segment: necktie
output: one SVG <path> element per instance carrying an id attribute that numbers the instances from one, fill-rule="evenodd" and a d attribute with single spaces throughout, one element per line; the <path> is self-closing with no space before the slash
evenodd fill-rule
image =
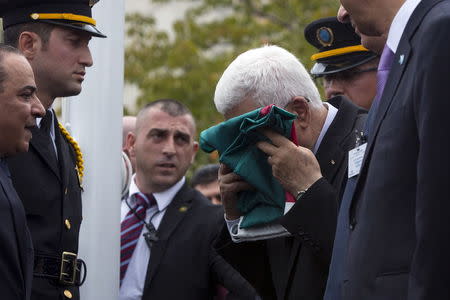
<path id="1" fill-rule="evenodd" d="M 52 119 L 52 112 L 48 110 L 47 109 L 45 116 L 41 119 L 40 126 L 40 131 L 45 134 L 49 136 L 50 136 L 51 125 Z"/>
<path id="2" fill-rule="evenodd" d="M 147 197 L 140 194 L 135 194 L 131 196 L 136 200 L 134 208 L 130 209 L 130 210 L 124 219 L 121 224 L 121 248 L 120 271 L 120 282 L 121 284 L 124 277 L 133 254 L 135 248 L 142 231 L 144 225 L 144 221 L 146 217 L 146 212 L 148 208 L 157 203 L 152 195 L 150 195 Z"/>
<path id="3" fill-rule="evenodd" d="M 338 220 L 335 237 L 332 257 L 324 300 L 342 300 L 341 286 L 345 276 L 345 271 L 347 247 L 349 236 L 349 211 L 357 181 L 357 176 L 348 179 L 342 199 L 338 216 Z M 385 44 L 378 68 L 377 75 L 377 93 L 372 104 L 365 126 L 365 135 L 370 138 L 370 134 L 378 107 L 385 87 L 394 56 L 394 52 Z"/>
<path id="4" fill-rule="evenodd" d="M 378 67 L 377 76 L 377 84 L 376 95 L 374 99 L 367 119 L 366 126 L 366 136 L 370 136 L 370 132 L 375 118 L 386 83 L 394 57 L 394 54 L 390 48 L 386 44 L 382 53 Z"/>
<path id="5" fill-rule="evenodd" d="M 52 111 L 48 110 L 47 110 L 45 115 L 42 119 L 40 123 L 40 130 L 43 134 L 45 137 L 47 147 L 48 145 L 48 150 L 51 154 L 51 159 L 57 166 L 58 162 L 57 157 L 55 150 L 55 149 L 51 136 L 50 131 L 51 133 L 51 128 L 53 119 L 53 115 Z"/>

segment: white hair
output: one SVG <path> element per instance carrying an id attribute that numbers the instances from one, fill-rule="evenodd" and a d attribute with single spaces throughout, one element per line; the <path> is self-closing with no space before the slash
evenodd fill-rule
<path id="1" fill-rule="evenodd" d="M 313 81 L 305 68 L 295 56 L 283 48 L 274 45 L 270 46 L 265 46 L 249 50 L 239 55 L 225 70 L 216 87 L 214 101 L 217 109 L 221 114 L 225 114 L 243 101 L 250 97 L 261 106 L 265 106 L 273 104 L 283 108 L 296 96 L 302 96 L 310 100 L 310 104 L 314 107 L 318 107 L 321 103 L 320 95 Z"/>

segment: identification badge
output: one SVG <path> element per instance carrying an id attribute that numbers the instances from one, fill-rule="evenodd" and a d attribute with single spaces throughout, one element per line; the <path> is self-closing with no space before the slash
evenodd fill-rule
<path id="1" fill-rule="evenodd" d="M 364 156 L 365 151 L 367 146 L 367 142 L 349 151 L 348 166 L 348 178 L 350 178 L 359 174 Z"/>

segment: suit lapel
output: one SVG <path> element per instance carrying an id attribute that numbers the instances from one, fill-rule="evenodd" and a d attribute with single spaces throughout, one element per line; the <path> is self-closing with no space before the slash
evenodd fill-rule
<path id="1" fill-rule="evenodd" d="M 49 143 L 49 138 L 44 135 L 37 127 L 33 127 L 35 128 L 31 128 L 32 136 L 33 136 L 30 142 L 30 145 L 37 153 L 42 159 L 49 167 L 57 177 L 60 181 L 60 173 L 58 164 L 56 160 L 51 156 L 55 156 L 54 155 L 50 147 L 53 147 L 53 145 Z"/>
<path id="2" fill-rule="evenodd" d="M 317 152 L 316 156 L 321 168 L 322 173 L 329 183 L 334 182 L 335 177 L 346 157 L 348 148 L 347 143 L 349 136 L 353 135 L 353 140 L 356 139 L 356 134 L 353 130 L 355 119 L 358 113 L 359 108 L 340 97 L 329 103 L 333 105 L 339 109 L 333 121 L 327 131 Z"/>
<path id="3" fill-rule="evenodd" d="M 186 184 L 185 184 L 176 195 L 171 203 L 168 207 L 157 231 L 157 235 L 159 239 L 152 247 L 150 257 L 147 273 L 145 287 L 149 286 L 163 257 L 168 240 L 170 239 L 172 234 L 189 211 L 192 205 L 192 192 Z"/>
<path id="4" fill-rule="evenodd" d="M 406 26 L 401 38 L 399 45 L 395 54 L 392 67 L 382 96 L 380 100 L 379 108 L 376 114 L 372 131 L 372 135 L 369 140 L 365 155 L 363 161 L 360 174 L 357 181 L 350 208 L 352 211 L 355 207 L 353 202 L 361 190 L 361 186 L 366 174 L 376 138 L 383 120 L 385 118 L 388 111 L 395 98 L 398 86 L 401 80 L 409 61 L 410 56 L 414 52 L 411 48 L 410 42 L 420 24 L 427 13 L 432 7 L 443 0 L 422 0 L 416 8 Z"/>

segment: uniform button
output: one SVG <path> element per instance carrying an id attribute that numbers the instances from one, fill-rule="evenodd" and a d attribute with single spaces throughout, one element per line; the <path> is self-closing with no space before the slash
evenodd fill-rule
<path id="1" fill-rule="evenodd" d="M 69 220 L 70 219 L 66 219 L 65 221 L 65 225 L 68 230 L 72 229 L 71 228 L 71 224 Z"/>
<path id="2" fill-rule="evenodd" d="M 71 298 L 73 297 L 71 292 L 68 290 L 64 290 L 64 296 L 69 299 L 73 299 Z"/>
<path id="3" fill-rule="evenodd" d="M 66 187 L 64 193 L 66 196 L 68 193 L 68 189 Z"/>

